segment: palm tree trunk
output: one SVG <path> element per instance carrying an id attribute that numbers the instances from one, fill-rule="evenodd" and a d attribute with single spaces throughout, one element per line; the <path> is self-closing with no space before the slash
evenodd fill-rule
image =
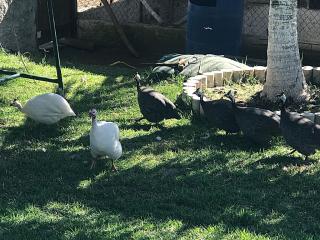
<path id="1" fill-rule="evenodd" d="M 307 89 L 307 85 L 303 73 L 300 58 L 297 31 L 297 0 L 270 0 L 268 35 L 268 49 L 267 53 L 268 57 L 267 66 L 267 77 L 262 94 L 264 96 L 268 99 L 275 102 L 277 100 L 275 96 L 283 90 L 287 96 L 290 97 L 297 102 L 306 100 L 308 96 Z"/>

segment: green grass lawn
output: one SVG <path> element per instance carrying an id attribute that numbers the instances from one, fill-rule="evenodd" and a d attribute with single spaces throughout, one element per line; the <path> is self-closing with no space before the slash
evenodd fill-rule
<path id="1" fill-rule="evenodd" d="M 153 127 L 149 130 L 143 127 L 148 122 L 141 122 L 141 127 L 134 123 L 134 119 L 140 117 L 132 71 L 125 68 L 80 65 L 76 61 L 64 63 L 63 73 L 66 86 L 66 96 L 78 117 L 64 119 L 54 126 L 45 126 L 26 119 L 23 114 L 8 105 L 15 96 L 23 103 L 35 95 L 54 91 L 55 85 L 23 79 L 13 80 L 0 85 L 0 239 L 8 240 L 23 239 L 37 240 L 84 239 L 252 239 L 320 239 L 320 199 L 319 154 L 312 156 L 313 163 L 305 166 L 300 155 L 286 156 L 290 149 L 280 140 L 275 141 L 273 147 L 261 151 L 241 135 L 227 135 L 217 130 L 207 141 L 201 138 L 206 129 L 202 122 L 188 119 L 165 121 L 166 131 Z M 99 111 L 98 119 L 118 122 L 121 132 L 121 138 L 124 154 L 116 164 L 119 171 L 115 173 L 110 172 L 110 162 L 101 159 L 95 170 L 90 171 L 89 131 L 91 126 L 88 112 L 93 106 Z M 30 73 L 41 75 L 54 76 L 55 70 L 51 65 L 38 61 L 25 60 Z M 22 69 L 23 65 L 16 56 L 0 53 L 0 68 Z M 174 100 L 180 91 L 178 84 L 162 82 L 152 86 Z M 161 142 L 154 141 L 157 136 L 163 137 Z"/>

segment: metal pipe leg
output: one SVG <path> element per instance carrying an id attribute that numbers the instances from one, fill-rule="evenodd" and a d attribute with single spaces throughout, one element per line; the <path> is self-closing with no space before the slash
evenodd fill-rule
<path id="1" fill-rule="evenodd" d="M 47 0 L 47 4 L 49 19 L 49 23 L 51 34 L 52 39 L 53 43 L 53 50 L 55 61 L 57 77 L 59 87 L 60 91 L 63 91 L 63 82 L 61 70 L 60 58 L 58 44 L 56 30 L 53 7 L 52 0 Z"/>

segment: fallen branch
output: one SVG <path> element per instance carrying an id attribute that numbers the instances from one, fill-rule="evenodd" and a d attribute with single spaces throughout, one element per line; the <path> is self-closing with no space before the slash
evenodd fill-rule
<path id="1" fill-rule="evenodd" d="M 137 69 L 137 68 L 133 66 L 126 63 L 126 62 L 121 61 L 117 61 L 113 63 L 108 66 L 115 66 L 119 64 L 122 64 L 128 67 L 133 69 Z"/>
<path id="2" fill-rule="evenodd" d="M 184 16 L 180 19 L 177 21 L 173 23 L 173 25 L 178 26 L 182 25 L 183 24 L 187 21 L 187 15 Z"/>
<path id="3" fill-rule="evenodd" d="M 104 6 L 104 8 L 111 18 L 116 30 L 118 33 L 121 39 L 128 49 L 135 57 L 139 57 L 139 56 L 138 52 L 134 49 L 132 45 L 129 41 L 127 37 L 117 19 L 108 1 L 106 0 L 101 0 Z"/>
<path id="4" fill-rule="evenodd" d="M 147 2 L 146 0 L 140 0 L 140 1 L 147 10 L 156 20 L 159 24 L 162 24 L 163 22 L 162 18 L 155 12 Z"/>

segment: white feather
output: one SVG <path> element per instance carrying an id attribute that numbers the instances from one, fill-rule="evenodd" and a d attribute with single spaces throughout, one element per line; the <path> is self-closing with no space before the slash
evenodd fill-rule
<path id="1" fill-rule="evenodd" d="M 93 120 L 92 125 L 90 132 L 90 141 L 91 153 L 94 158 L 99 157 L 106 156 L 111 159 L 116 160 L 120 158 L 122 154 L 122 147 L 119 138 L 120 133 L 117 124 L 111 122 L 99 121 Z"/>
<path id="2" fill-rule="evenodd" d="M 22 107 L 21 111 L 34 120 L 41 123 L 48 124 L 53 124 L 66 117 L 71 116 L 75 116 L 75 114 L 71 108 L 69 104 L 64 98 L 57 94 L 47 93 L 48 94 L 43 94 L 32 98 Z"/>

